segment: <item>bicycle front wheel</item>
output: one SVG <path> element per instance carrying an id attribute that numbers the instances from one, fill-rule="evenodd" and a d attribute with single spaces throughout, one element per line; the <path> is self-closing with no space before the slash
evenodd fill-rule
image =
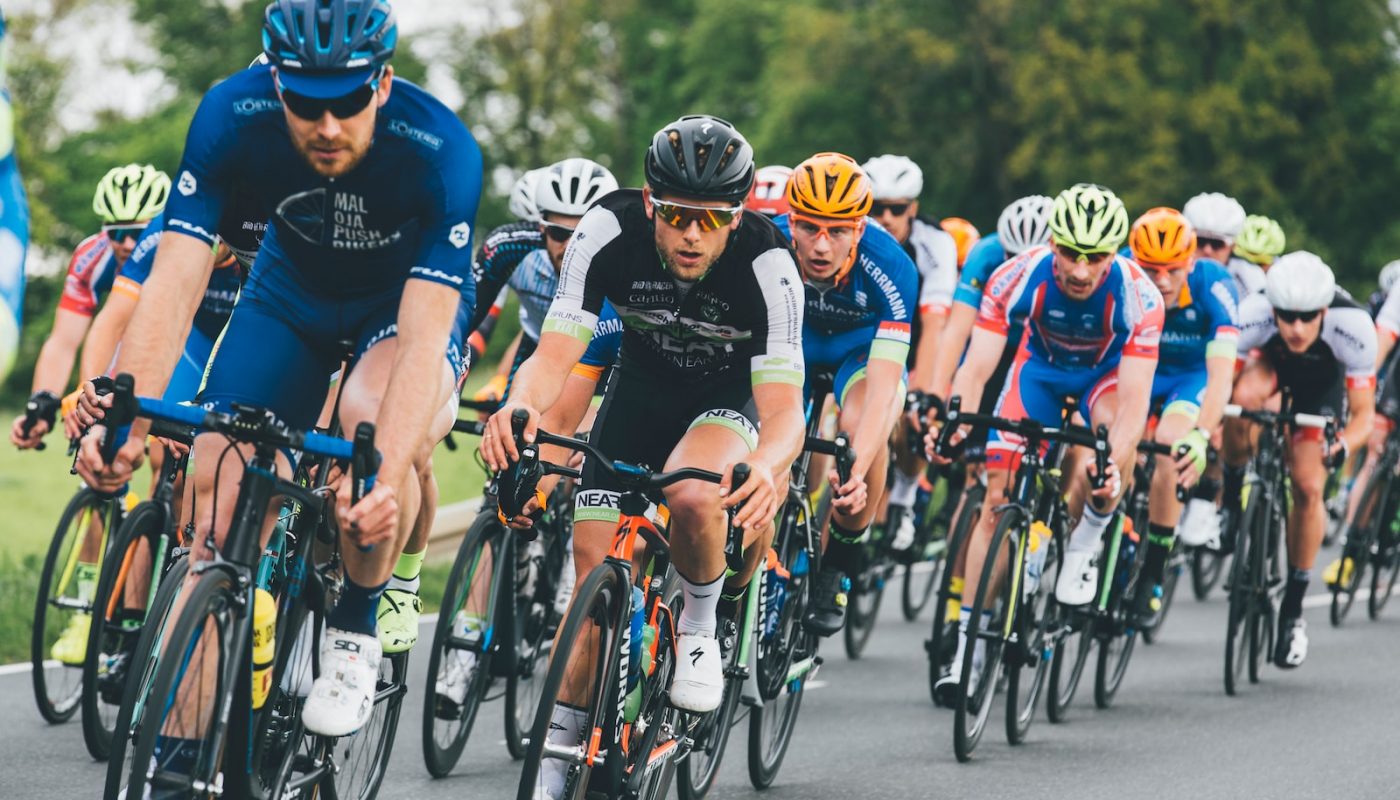
<path id="1" fill-rule="evenodd" d="M 1053 723 L 1064 722 L 1085 670 L 1095 640 L 1093 619 L 1070 609 L 1060 607 L 1059 638 L 1052 656 L 1046 705 L 1048 719 Z"/>
<path id="2" fill-rule="evenodd" d="M 967 491 L 955 520 L 942 572 L 930 637 L 924 645 L 929 660 L 928 681 L 930 695 L 935 705 L 940 705 L 936 690 L 936 686 L 954 655 L 958 630 L 957 614 L 949 615 L 948 609 L 955 606 L 961 608 L 962 594 L 951 591 L 955 569 L 967 539 L 981 515 L 985 488 L 979 482 Z"/>
<path id="3" fill-rule="evenodd" d="M 1371 593 L 1368 599 L 1368 614 L 1371 620 L 1378 620 L 1382 611 L 1393 593 L 1400 570 L 1400 556 L 1394 542 L 1390 541 L 1392 534 L 1388 531 L 1382 529 L 1373 560 Z M 1391 519 L 1388 514 L 1383 520 Z M 1393 499 L 1388 505 L 1394 504 Z"/>
<path id="4" fill-rule="evenodd" d="M 1002 634 L 1007 616 L 1016 614 L 1011 579 L 997 581 L 999 558 L 1012 530 L 1024 530 L 1027 526 L 1024 513 L 1012 506 L 1003 512 L 988 548 L 971 616 L 968 622 L 962 667 L 954 709 L 954 752 L 959 763 L 968 761 L 981 738 L 994 700 L 1001 671 L 1005 641 Z M 1008 553 L 1012 571 L 1020 569 L 1024 566 L 1015 562 L 1014 553 Z M 995 592 L 989 591 L 995 583 L 1000 583 Z"/>
<path id="5" fill-rule="evenodd" d="M 1009 664 L 1006 703 L 1006 731 L 1008 742 L 1015 745 L 1023 742 L 1033 721 L 1035 710 L 1056 652 L 1057 628 L 1061 623 L 1059 608 L 1052 591 L 1058 580 L 1059 566 L 1056 542 L 1052 537 L 1039 546 L 1051 548 L 1045 555 L 1044 567 L 1038 588 L 1032 593 L 1024 594 L 1014 624 L 1018 642 L 1016 663 Z"/>
<path id="6" fill-rule="evenodd" d="M 1226 693 L 1232 697 L 1236 694 L 1245 673 L 1244 668 L 1249 659 L 1250 632 L 1253 628 L 1251 594 L 1254 590 L 1254 582 L 1258 580 L 1251 565 L 1250 550 L 1254 545 L 1261 501 L 1247 507 L 1242 515 L 1230 515 L 1240 520 L 1236 534 L 1236 550 L 1232 561 L 1229 586 L 1224 678 Z"/>
<path id="7" fill-rule="evenodd" d="M 330 749 L 337 768 L 330 771 L 320 786 L 330 800 L 369 800 L 377 795 L 391 756 L 403 699 L 407 691 L 406 680 L 408 657 L 407 652 L 384 656 L 381 661 L 374 700 L 374 708 L 369 719 L 360 730 L 349 736 L 336 739 Z"/>
<path id="8" fill-rule="evenodd" d="M 871 534 L 872 540 L 864 545 L 863 567 L 858 574 L 853 576 L 846 622 L 843 633 L 844 646 L 848 659 L 857 660 L 861 657 L 876 624 L 886 584 L 893 575 L 895 566 L 882 541 L 873 541 L 875 532 L 873 528 Z"/>
<path id="9" fill-rule="evenodd" d="M 943 487 L 944 492 L 935 491 L 930 498 L 922 520 L 917 520 L 917 531 L 914 544 L 914 559 L 903 566 L 901 594 L 901 608 L 904 618 L 911 622 L 916 620 L 931 598 L 935 587 L 939 585 L 947 544 L 948 525 L 939 521 L 937 509 L 941 507 L 949 483 L 946 478 L 939 481 L 939 487 Z"/>

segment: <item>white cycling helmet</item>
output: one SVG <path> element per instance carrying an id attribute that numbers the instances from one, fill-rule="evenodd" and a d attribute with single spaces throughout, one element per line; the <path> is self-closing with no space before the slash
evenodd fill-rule
<path id="1" fill-rule="evenodd" d="M 595 201 L 620 187 L 610 170 L 590 159 L 576 157 L 557 162 L 542 172 L 535 187 L 535 205 L 540 214 L 553 213 L 568 216 L 582 216 Z"/>
<path id="2" fill-rule="evenodd" d="M 1189 200 L 1181 210 L 1196 230 L 1198 236 L 1219 237 L 1233 243 L 1243 227 L 1247 213 L 1239 202 L 1233 198 L 1217 192 L 1197 194 Z"/>
<path id="3" fill-rule="evenodd" d="M 1380 291 L 1387 296 L 1400 278 L 1400 258 L 1386 264 L 1380 272 L 1378 280 Z"/>
<path id="4" fill-rule="evenodd" d="M 911 159 L 904 156 L 887 154 L 869 159 L 862 166 L 872 186 L 874 200 L 901 199 L 917 199 L 923 190 L 923 172 Z"/>
<path id="5" fill-rule="evenodd" d="M 1054 202 L 1052 198 L 1041 195 L 1030 195 L 1016 200 L 1004 209 L 997 222 L 997 230 L 1000 243 L 1009 255 L 1017 255 L 1036 246 L 1048 243 L 1050 236 L 1049 224 Z"/>
<path id="6" fill-rule="evenodd" d="M 1332 302 L 1337 289 L 1332 269 L 1319 256 L 1307 251 L 1294 251 L 1278 258 L 1266 273 L 1266 296 L 1275 310 L 1306 312 L 1327 308 Z"/>
<path id="7" fill-rule="evenodd" d="M 539 222 L 540 214 L 535 204 L 534 195 L 536 185 L 539 179 L 547 169 L 542 167 L 527 171 L 517 180 L 510 191 L 509 202 L 509 210 L 511 214 L 521 220 L 531 222 Z"/>

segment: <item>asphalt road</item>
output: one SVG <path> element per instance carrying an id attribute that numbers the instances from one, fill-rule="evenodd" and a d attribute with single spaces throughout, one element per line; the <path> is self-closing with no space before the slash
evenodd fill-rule
<path id="1" fill-rule="evenodd" d="M 997 710 L 971 764 L 957 764 L 952 753 L 952 714 L 930 704 L 922 642 L 927 633 L 928 613 L 917 623 L 904 623 L 892 592 L 864 659 L 849 662 L 835 640 L 826 649 L 827 660 L 803 705 L 796 735 L 776 785 L 760 796 L 771 798 L 1097 798 L 1400 798 L 1400 605 L 1374 624 L 1359 604 L 1342 630 L 1328 627 L 1324 595 L 1308 599 L 1312 653 L 1303 668 L 1288 673 L 1269 667 L 1260 683 L 1229 699 L 1222 688 L 1224 605 L 1218 592 L 1208 603 L 1194 602 L 1185 586 L 1157 645 L 1138 649 L 1114 709 L 1097 712 L 1083 686 L 1066 724 L 1050 725 L 1041 713 L 1023 746 L 1007 746 Z M 0 674 L 0 798 L 79 798 L 99 795 L 104 768 L 86 756 L 78 723 L 47 726 L 34 710 L 28 673 Z M 423 766 L 420 740 L 423 675 L 427 658 L 419 657 L 381 798 L 513 798 L 519 771 L 506 752 L 501 736 L 501 702 L 485 705 L 458 769 L 449 779 L 431 780 Z M 745 769 L 746 727 L 735 730 L 714 798 L 756 798 Z"/>

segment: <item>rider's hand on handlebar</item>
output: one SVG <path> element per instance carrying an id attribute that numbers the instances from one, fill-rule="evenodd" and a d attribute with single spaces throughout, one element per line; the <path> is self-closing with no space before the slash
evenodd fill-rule
<path id="1" fill-rule="evenodd" d="M 540 417 L 539 412 L 520 403 L 508 403 L 493 414 L 486 424 L 486 428 L 481 439 L 480 452 L 487 465 L 494 471 L 502 471 L 520 458 L 515 444 L 511 418 L 516 409 L 523 409 L 529 413 L 529 419 L 523 434 L 526 442 L 534 442 Z"/>
<path id="2" fill-rule="evenodd" d="M 85 429 L 95 424 L 102 419 L 114 400 L 113 395 L 109 394 L 98 395 L 94 381 L 84 381 L 81 386 L 77 401 L 72 411 L 68 416 L 72 418 L 78 427 Z"/>
<path id="3" fill-rule="evenodd" d="M 929 419 L 929 424 L 925 438 L 925 454 L 930 463 L 941 466 L 951 463 L 952 459 L 939 453 L 937 447 L 941 426 L 931 415 Z M 956 447 L 967 438 L 969 428 L 965 426 L 959 426 L 950 437 L 948 445 L 950 450 Z"/>
<path id="4" fill-rule="evenodd" d="M 92 426 L 82 438 L 75 467 L 78 473 L 89 486 L 100 492 L 113 493 L 119 490 L 130 481 L 134 471 L 140 467 L 145 458 L 144 433 L 133 430 L 110 464 L 106 463 L 101 452 L 102 441 L 106 431 L 105 425 Z"/>
<path id="5" fill-rule="evenodd" d="M 1091 496 L 1097 500 L 1111 501 L 1119 496 L 1122 490 L 1122 478 L 1118 464 L 1113 460 L 1109 458 L 1105 475 L 1106 481 L 1103 486 L 1098 488 L 1093 488 L 1093 480 L 1096 474 L 1096 466 L 1091 459 L 1086 464 L 1086 472 L 1090 480 Z"/>
<path id="6" fill-rule="evenodd" d="M 857 465 L 852 471 L 851 478 L 845 484 L 841 484 L 838 473 L 833 469 L 828 472 L 828 479 L 833 491 L 832 509 L 846 515 L 856 515 L 863 511 L 868 501 L 868 489 L 865 479 L 865 470 Z"/>
<path id="7" fill-rule="evenodd" d="M 750 530 L 761 528 L 771 522 L 776 515 L 780 498 L 786 494 L 786 482 L 775 480 L 773 468 L 751 457 L 747 462 L 751 466 L 750 477 L 740 487 L 731 487 L 732 473 L 732 464 L 726 464 L 722 472 L 724 477 L 719 487 L 722 504 L 727 509 L 743 502 L 743 506 L 735 516 L 732 524 Z M 778 490 L 781 483 L 783 490 L 781 495 Z"/>
<path id="8" fill-rule="evenodd" d="M 509 520 L 505 520 L 500 514 L 498 508 L 498 517 L 502 523 L 515 530 L 527 530 L 532 528 L 540 518 L 546 501 L 541 490 L 537 489 L 535 494 L 526 502 L 519 515 Z"/>
<path id="9" fill-rule="evenodd" d="M 22 414 L 15 418 L 10 433 L 10 442 L 19 449 L 32 449 L 38 446 L 50 428 L 49 423 L 43 419 L 35 420 L 26 435 L 24 431 L 26 420 L 26 415 Z"/>
<path id="10" fill-rule="evenodd" d="M 399 512 L 395 488 L 385 482 L 376 482 L 373 488 L 352 506 L 348 482 L 343 480 L 336 494 L 336 510 L 341 532 L 361 548 L 367 548 L 393 540 L 397 532 Z"/>

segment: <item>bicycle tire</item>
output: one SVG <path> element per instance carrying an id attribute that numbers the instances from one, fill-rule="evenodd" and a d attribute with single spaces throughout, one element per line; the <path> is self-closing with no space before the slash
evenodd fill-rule
<path id="1" fill-rule="evenodd" d="M 1182 546 L 1178 540 L 1169 554 L 1164 574 L 1162 603 L 1153 625 L 1142 629 L 1141 633 L 1144 643 L 1150 645 L 1155 644 L 1159 637 L 1173 603 L 1180 580 L 1181 574 L 1185 569 L 1185 554 L 1180 551 Z"/>
<path id="2" fill-rule="evenodd" d="M 819 663 L 817 653 L 820 639 L 805 630 L 802 621 L 812 588 L 811 578 L 818 572 L 819 564 L 807 558 L 807 548 L 812 539 L 805 506 L 798 502 L 788 502 L 776 540 L 780 559 L 791 575 L 786 596 L 771 646 L 760 645 L 755 656 L 755 678 L 763 704 L 750 712 L 747 757 L 747 767 L 751 785 L 758 789 L 768 788 L 776 779 L 788 750 L 810 673 L 793 681 L 786 680 L 793 667 L 810 658 L 814 669 Z M 806 572 L 796 570 L 800 559 L 808 560 Z"/>
<path id="3" fill-rule="evenodd" d="M 1224 571 L 1226 557 L 1218 552 L 1202 546 L 1192 548 L 1190 559 L 1191 579 L 1193 595 L 1199 601 L 1205 601 L 1218 583 Z"/>
<path id="4" fill-rule="evenodd" d="M 1066 721 L 1068 709 L 1072 703 L 1088 662 L 1089 655 L 1095 643 L 1093 619 L 1068 608 L 1061 607 L 1060 627 L 1064 632 L 1057 644 L 1052 658 L 1046 700 L 1047 719 L 1056 724 Z"/>
<path id="5" fill-rule="evenodd" d="M 240 634 L 236 627 L 251 625 L 244 609 L 246 603 L 231 572 L 215 568 L 201 575 L 190 590 L 178 619 L 164 645 L 168 655 L 160 659 L 148 698 L 164 710 L 158 717 L 144 717 L 132 748 L 131 768 L 126 783 L 126 797 L 145 797 L 148 771 L 158 766 L 155 761 L 155 747 L 165 724 L 165 714 L 171 711 L 196 647 L 212 629 L 217 643 L 214 670 L 215 680 L 213 697 L 222 699 L 231 691 L 236 701 L 240 692 L 241 675 L 246 676 L 249 659 L 245 647 L 251 644 L 251 636 Z M 207 785 L 214 785 L 220 772 L 231 778 L 240 774 L 238 769 L 222 770 L 224 757 L 230 752 L 237 753 L 240 748 L 234 746 L 233 750 L 197 758 L 195 762 L 206 761 L 212 771 L 194 778 L 186 777 L 184 782 L 205 781 Z M 231 653 L 228 644 L 244 639 L 238 653 Z M 205 627 L 212 617 L 216 624 Z M 221 737 L 226 744 L 230 737 Z"/>
<path id="6" fill-rule="evenodd" d="M 1045 684 L 1056 647 L 1054 627 L 1058 626 L 1060 616 L 1058 604 L 1052 591 L 1058 580 L 1059 561 L 1055 539 L 1051 538 L 1042 545 L 1051 548 L 1046 554 L 1039 589 L 1033 596 L 1033 602 L 1027 605 L 1023 599 L 1019 606 L 1016 621 L 1018 641 L 1025 643 L 1023 655 L 1028 662 L 1009 667 L 1005 703 L 1006 731 L 1008 743 L 1015 746 L 1023 743 L 1034 719 L 1035 710 Z M 1030 681 L 1023 694 L 1021 684 L 1028 668 L 1030 672 Z"/>
<path id="7" fill-rule="evenodd" d="M 104 559 L 93 603 L 94 608 L 83 669 L 82 686 L 82 726 L 84 742 L 89 754 L 97 761 L 107 761 L 120 704 L 119 695 L 116 705 L 104 702 L 104 693 L 99 691 L 99 684 L 108 681 L 99 657 L 118 648 L 125 649 L 128 641 L 133 644 L 140 639 L 140 629 L 123 629 L 111 624 L 117 622 L 108 609 L 115 586 L 123 576 L 126 555 L 142 539 L 149 541 L 154 563 L 154 549 L 161 533 L 167 529 L 165 509 L 152 501 L 144 501 L 128 514 L 107 548 L 112 557 Z M 153 574 L 149 580 L 158 583 L 160 577 Z"/>
<path id="8" fill-rule="evenodd" d="M 683 597 L 678 576 L 674 569 L 668 569 L 660 593 L 665 608 L 658 608 L 659 620 L 655 650 L 656 658 L 651 671 L 643 680 L 637 720 L 632 726 L 633 736 L 624 770 L 628 777 L 623 795 L 638 800 L 651 800 L 665 796 L 677 767 L 677 754 L 684 746 L 687 717 L 692 716 L 669 704 L 669 689 L 676 667 L 676 643 L 673 637 L 674 622 L 683 603 Z M 659 766 L 653 766 L 653 755 L 664 759 Z M 643 732 L 639 741 L 634 737 L 639 728 Z M 663 734 L 671 737 L 663 743 L 660 738 Z"/>
<path id="9" fill-rule="evenodd" d="M 1372 571 L 1371 591 L 1367 601 L 1368 616 L 1373 621 L 1378 620 L 1383 610 L 1392 596 L 1397 580 L 1400 575 L 1400 556 L 1392 545 L 1388 547 L 1383 545 L 1376 555 Z"/>
<path id="10" fill-rule="evenodd" d="M 913 545 L 918 555 L 912 562 L 903 565 L 901 587 L 901 611 L 905 620 L 909 622 L 915 622 L 932 597 L 934 588 L 939 583 L 945 560 L 948 529 L 939 531 L 935 525 L 938 513 L 936 497 L 931 494 L 923 520 L 917 520 L 916 538 Z M 943 552 L 928 556 L 928 552 L 940 541 L 944 543 Z M 944 477 L 939 483 L 946 488 L 949 482 Z M 923 565 L 929 565 L 925 578 Z"/>
<path id="11" fill-rule="evenodd" d="M 1329 607 L 1329 621 L 1333 627 L 1340 627 L 1353 605 L 1356 593 L 1362 583 L 1367 566 L 1371 563 L 1372 546 L 1378 539 L 1378 528 L 1384 516 L 1384 506 L 1390 481 L 1381 469 L 1373 470 L 1368 480 L 1347 534 L 1340 558 L 1338 580 L 1331 587 L 1331 601 Z M 1342 568 L 1350 558 L 1353 566 L 1350 582 L 1341 580 L 1346 570 Z M 1364 524 L 1358 524 L 1356 519 L 1365 513 L 1369 517 Z"/>
<path id="12" fill-rule="evenodd" d="M 513 759 L 519 760 L 525 757 L 529 727 L 538 704 L 544 676 L 553 648 L 553 638 L 558 626 L 554 622 L 553 599 L 559 585 L 561 569 L 568 563 L 564 530 L 549 532 L 544 557 L 540 566 L 535 596 L 524 602 L 517 601 L 515 620 L 516 669 L 507 677 L 503 718 L 506 747 Z"/>
<path id="13" fill-rule="evenodd" d="M 935 688 L 945 665 L 953 656 L 956 642 L 957 620 L 952 621 L 951 626 L 944 620 L 944 611 L 952 598 L 950 583 L 953 577 L 952 572 L 969 535 L 980 516 L 986 488 L 978 482 L 968 491 L 954 522 L 953 531 L 945 558 L 946 567 L 942 572 L 930 637 L 925 643 L 925 650 L 929 660 L 928 685 L 931 699 L 936 706 L 940 705 Z M 954 635 L 950 641 L 947 636 L 950 630 Z"/>
<path id="14" fill-rule="evenodd" d="M 568 671 L 569 657 L 588 623 L 606 623 L 606 627 L 597 638 L 597 658 L 601 663 L 601 669 L 595 669 L 591 693 L 596 699 L 614 690 L 615 651 L 621 646 L 617 639 L 625 604 L 630 602 L 630 587 L 625 586 L 621 572 L 614 566 L 604 563 L 590 572 L 577 590 L 559 634 L 531 732 L 517 794 L 518 800 L 533 800 L 544 755 L 543 747 L 550 728 L 550 722 Z M 567 778 L 559 800 L 585 800 L 594 765 L 579 765 Z M 606 712 L 597 702 L 592 702 L 580 731 L 580 744 L 602 720 Z"/>
<path id="15" fill-rule="evenodd" d="M 49 658 L 51 650 L 58 638 L 58 631 L 66 626 L 60 621 L 73 621 L 79 613 L 92 613 L 93 601 L 68 596 L 74 568 L 85 532 L 76 527 L 86 527 L 91 514 L 103 514 L 113 507 L 113 501 L 88 488 L 82 488 L 70 499 L 62 514 L 45 558 L 35 602 L 31 640 L 31 671 L 33 692 L 40 715 L 52 725 L 68 721 L 81 708 L 83 664 L 65 665 Z M 64 610 L 71 613 L 56 613 L 60 599 L 66 604 Z M 112 520 L 109 516 L 104 524 L 110 526 Z M 55 588 L 59 594 L 50 597 Z M 103 562 L 99 553 L 98 566 Z"/>
<path id="16" fill-rule="evenodd" d="M 1104 611 L 1108 618 L 1100 618 L 1098 649 L 1095 672 L 1094 697 L 1096 707 L 1102 710 L 1111 707 L 1122 684 L 1135 649 L 1138 633 L 1129 616 L 1131 600 L 1126 589 L 1128 585 L 1136 585 L 1132 573 L 1136 565 L 1126 557 L 1126 548 L 1119 548 L 1119 562 L 1113 576 L 1116 583 L 1122 576 L 1124 582 L 1110 589 L 1108 606 Z"/>
<path id="17" fill-rule="evenodd" d="M 1012 527 L 1021 522 L 1024 514 L 1019 508 L 1009 507 L 1002 513 L 989 545 L 966 634 L 966 644 L 954 710 L 954 752 L 958 761 L 964 763 L 969 761 L 985 730 L 997 689 L 1004 650 L 1004 641 L 999 634 L 986 638 L 986 650 L 975 696 L 969 697 L 968 691 L 973 673 L 976 643 L 982 638 L 983 612 L 997 600 L 1002 602 L 1001 614 L 994 613 L 990 624 L 985 626 L 989 633 L 1000 630 L 1012 601 L 1011 580 L 1002 580 L 996 598 L 989 597 L 987 589 L 995 579 L 998 557 Z"/>
<path id="18" fill-rule="evenodd" d="M 1248 645 L 1249 635 L 1246 624 L 1252 602 L 1250 598 L 1254 578 L 1249 554 L 1255 537 L 1252 530 L 1261 502 L 1246 506 L 1243 513 L 1237 516 L 1240 522 L 1235 533 L 1236 541 L 1235 555 L 1231 562 L 1230 590 L 1228 596 L 1227 631 L 1225 653 L 1224 681 L 1227 695 L 1233 696 L 1237 694 L 1244 671 L 1245 662 L 1249 660 Z"/>
<path id="19" fill-rule="evenodd" d="M 895 566 L 883 542 L 875 540 L 875 529 L 872 528 L 869 541 L 863 547 L 864 552 L 862 568 L 852 583 L 847 610 L 847 617 L 843 632 L 843 643 L 847 657 L 851 660 L 859 660 L 876 625 L 886 586 Z"/>
<path id="20" fill-rule="evenodd" d="M 738 674 L 738 655 L 745 637 L 754 637 L 754 631 L 742 629 L 744 607 L 749 601 L 749 592 L 761 591 L 764 568 L 760 569 L 753 578 L 760 583 L 752 583 L 740 602 L 735 643 L 725 655 L 724 673 L 726 677 L 721 704 L 713 713 L 703 720 L 692 734 L 694 742 L 689 753 L 678 765 L 675 783 L 680 800 L 704 800 L 717 779 L 729 738 L 736 719 L 743 683 Z M 672 606 L 673 614 L 678 606 Z"/>
<path id="21" fill-rule="evenodd" d="M 133 663 L 141 665 L 139 670 L 134 669 L 128 673 L 109 751 L 105 781 L 104 798 L 115 798 L 120 790 L 121 781 L 129 769 L 125 757 L 131 743 L 133 726 L 132 717 L 138 704 L 136 698 L 148 696 L 159 661 L 160 640 L 168 625 L 174 622 L 169 612 L 188 574 L 189 561 L 186 556 L 174 561 L 164 577 L 148 613 L 148 624 L 144 625 L 134 653 Z"/>
<path id="22" fill-rule="evenodd" d="M 408 652 L 382 656 L 376 690 L 375 709 L 364 726 L 352 735 L 335 739 L 333 744 L 327 743 L 337 766 L 325 775 L 319 786 L 329 800 L 372 800 L 380 788 L 391 757 L 404 696 L 407 692 Z M 363 769 L 346 767 L 355 763 L 364 764 Z M 360 754 L 369 752 L 368 758 Z"/>
<path id="23" fill-rule="evenodd" d="M 477 654 L 476 667 L 468 679 L 464 701 L 454 710 L 439 703 L 436 686 L 453 633 L 455 616 L 470 596 L 472 576 L 482 576 L 489 582 L 496 575 L 494 553 L 488 550 L 499 526 L 494 507 L 484 509 L 472 523 L 462 541 L 450 572 L 434 632 L 425 681 L 421 732 L 424 762 L 429 773 L 436 778 L 445 777 L 454 769 L 465 747 L 490 680 L 490 648 Z M 490 586 L 487 597 L 493 599 L 497 596 L 497 587 Z M 444 721 L 461 723 L 457 725 L 438 725 Z M 490 560 L 483 568 L 483 556 Z M 444 739 L 440 738 L 441 733 L 451 734 Z M 488 608 L 495 603 L 488 599 Z"/>

